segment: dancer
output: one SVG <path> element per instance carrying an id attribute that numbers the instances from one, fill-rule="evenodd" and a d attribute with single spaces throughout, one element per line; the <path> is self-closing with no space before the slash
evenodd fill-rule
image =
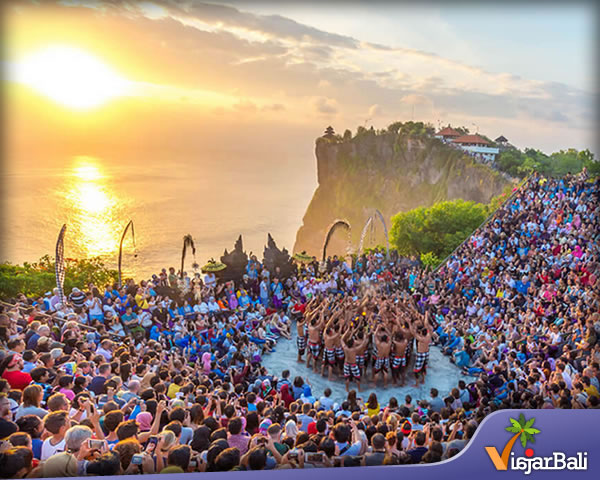
<path id="1" fill-rule="evenodd" d="M 415 375 L 416 384 L 413 386 L 418 387 L 419 383 L 424 384 L 427 371 L 427 367 L 429 358 L 429 350 L 431 342 L 432 333 L 433 331 L 428 324 L 429 316 L 428 318 L 429 312 L 426 312 L 425 316 L 425 320 L 423 324 L 416 325 L 412 324 L 411 326 L 411 330 L 417 342 L 417 353 L 413 371 Z"/>

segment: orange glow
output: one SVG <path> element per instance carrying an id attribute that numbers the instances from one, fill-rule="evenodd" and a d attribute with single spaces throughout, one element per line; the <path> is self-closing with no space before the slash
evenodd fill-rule
<path id="1" fill-rule="evenodd" d="M 98 107 L 117 97 L 126 95 L 130 90 L 132 84 L 118 74 L 110 67 L 94 56 L 80 49 L 68 46 L 54 45 L 28 55 L 14 64 L 13 79 L 30 87 L 49 98 L 58 103 L 76 110 L 84 110 Z"/>

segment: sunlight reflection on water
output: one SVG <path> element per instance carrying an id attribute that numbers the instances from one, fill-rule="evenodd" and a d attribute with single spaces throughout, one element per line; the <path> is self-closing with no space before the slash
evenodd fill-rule
<path id="1" fill-rule="evenodd" d="M 75 157 L 72 165 L 58 194 L 63 200 L 62 208 L 69 214 L 71 237 L 79 251 L 84 252 L 89 256 L 101 256 L 115 254 L 118 250 L 119 232 L 122 228 L 118 220 L 118 214 L 125 202 L 111 187 L 110 176 L 103 170 L 101 162 L 92 157 Z"/>

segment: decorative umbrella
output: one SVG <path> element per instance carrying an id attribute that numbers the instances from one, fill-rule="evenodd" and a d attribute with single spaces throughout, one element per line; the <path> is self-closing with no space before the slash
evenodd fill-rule
<path id="1" fill-rule="evenodd" d="M 212 272 L 218 272 L 223 270 L 227 268 L 227 267 L 224 263 L 218 262 L 211 258 L 211 259 L 207 264 L 202 267 L 202 271 L 203 273 Z"/>
<path id="2" fill-rule="evenodd" d="M 309 255 L 304 251 L 300 252 L 302 253 L 296 253 L 293 258 L 298 261 L 302 263 L 310 263 L 313 261 L 313 257 Z"/>

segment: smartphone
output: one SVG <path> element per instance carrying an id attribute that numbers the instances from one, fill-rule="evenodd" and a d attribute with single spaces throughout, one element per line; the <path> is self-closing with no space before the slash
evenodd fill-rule
<path id="1" fill-rule="evenodd" d="M 265 445 L 267 443 L 267 439 L 263 437 L 262 438 L 258 438 L 256 442 L 259 445 Z"/>
<path id="2" fill-rule="evenodd" d="M 191 459 L 189 462 L 189 467 L 194 468 L 196 468 L 198 464 L 197 460 L 195 459 Z"/>
<path id="3" fill-rule="evenodd" d="M 88 439 L 88 444 L 89 448 L 95 450 L 100 450 L 103 446 L 105 441 L 101 440 L 90 439 L 92 438 Z"/>
<path id="4" fill-rule="evenodd" d="M 155 445 L 157 444 L 159 439 L 158 435 L 153 435 L 151 436 L 150 436 L 148 441 L 149 445 L 151 443 Z"/>
<path id="5" fill-rule="evenodd" d="M 323 452 L 309 453 L 307 452 L 305 455 L 305 461 L 309 463 L 322 463 L 323 461 Z"/>
<path id="6" fill-rule="evenodd" d="M 131 462 L 132 464 L 137 465 L 141 465 L 143 462 L 144 456 L 141 454 L 134 454 L 132 457 Z"/>
<path id="7" fill-rule="evenodd" d="M 288 454 L 288 459 L 293 460 L 297 460 L 298 458 L 298 452 L 291 452 L 291 450 Z"/>

